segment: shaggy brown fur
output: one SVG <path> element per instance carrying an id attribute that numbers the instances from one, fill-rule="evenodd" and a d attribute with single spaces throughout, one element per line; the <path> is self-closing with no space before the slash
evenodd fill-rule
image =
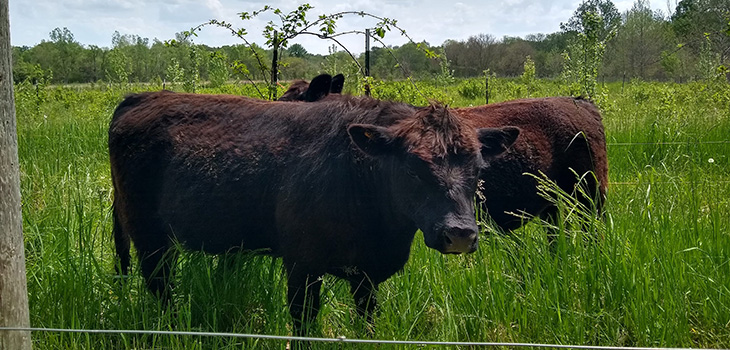
<path id="1" fill-rule="evenodd" d="M 410 150 L 419 155 L 425 160 L 432 161 L 432 157 L 443 158 L 450 154 L 459 154 L 463 152 L 470 153 L 478 150 L 474 146 L 479 145 L 475 134 L 468 132 L 464 129 L 474 129 L 471 125 L 458 122 L 456 116 L 447 108 L 436 105 L 432 105 L 417 112 L 418 117 L 401 121 L 398 125 L 397 135 L 408 139 L 408 144 L 419 145 L 419 148 Z"/>

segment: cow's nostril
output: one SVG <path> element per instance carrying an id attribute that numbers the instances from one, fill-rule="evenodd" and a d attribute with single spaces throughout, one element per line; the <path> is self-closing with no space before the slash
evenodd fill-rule
<path id="1" fill-rule="evenodd" d="M 448 233 L 444 235 L 444 240 L 446 245 L 449 246 L 453 244 L 453 242 L 451 238 L 449 233 Z"/>

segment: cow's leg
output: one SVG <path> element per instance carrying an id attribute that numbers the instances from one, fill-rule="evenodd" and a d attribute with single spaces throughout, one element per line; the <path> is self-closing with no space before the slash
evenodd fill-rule
<path id="1" fill-rule="evenodd" d="M 121 280 L 127 277 L 128 275 L 130 264 L 130 243 L 129 236 L 124 232 L 116 211 L 118 210 L 115 207 L 112 214 L 113 218 L 113 234 L 115 246 L 116 256 L 115 268 Z"/>
<path id="2" fill-rule="evenodd" d="M 149 235 L 155 238 L 145 240 L 142 242 L 135 242 L 139 258 L 141 271 L 148 288 L 153 294 L 161 299 L 165 304 L 169 303 L 171 295 L 171 280 L 172 267 L 177 257 L 177 252 L 175 248 L 170 246 L 169 241 L 165 235 L 161 233 L 158 235 Z"/>
<path id="3" fill-rule="evenodd" d="M 290 312 L 293 322 L 294 335 L 301 336 L 305 334 L 308 327 L 312 325 L 316 318 L 320 307 L 320 292 L 322 284 L 322 278 L 323 274 L 310 273 L 304 268 L 295 264 L 289 264 L 285 261 L 284 263 L 286 268 L 288 277 L 287 286 L 288 287 L 287 296 Z"/>
<path id="4" fill-rule="evenodd" d="M 554 227 L 560 227 L 560 225 L 567 225 L 566 229 L 580 229 L 584 234 L 584 238 L 586 242 L 590 242 L 595 241 L 597 237 L 592 236 L 593 232 L 590 226 L 594 225 L 593 220 L 600 219 L 602 210 L 602 196 L 597 179 L 593 174 L 586 170 L 578 179 L 572 172 L 559 177 L 562 181 L 556 181 L 559 187 L 564 193 L 571 195 L 585 212 L 585 216 L 580 216 L 578 222 L 571 220 L 562 224 L 560 220 L 566 219 L 561 216 L 557 206 L 552 204 L 541 213 L 540 217 Z M 560 233 L 558 229 L 553 228 L 548 230 L 549 243 L 553 243 Z"/>
<path id="5" fill-rule="evenodd" d="M 236 268 L 239 251 L 228 251 L 218 256 L 217 270 L 223 272 L 227 276 L 233 272 Z"/>
<path id="6" fill-rule="evenodd" d="M 554 247 L 555 241 L 557 240 L 560 233 L 560 229 L 559 228 L 561 224 L 560 219 L 559 211 L 558 207 L 554 205 L 551 205 L 546 208 L 540 213 L 540 218 L 546 222 L 550 226 L 547 230 L 547 236 L 548 246 L 555 248 Z"/>
<path id="7" fill-rule="evenodd" d="M 600 240 L 601 237 L 595 236 L 596 232 L 591 227 L 596 224 L 592 221 L 605 219 L 605 214 L 603 207 L 605 194 L 594 174 L 590 173 L 585 175 L 579 186 L 583 186 L 583 191 L 577 192 L 577 201 L 587 210 L 589 215 L 587 216 L 585 221 L 581 223 L 581 229 L 586 235 L 586 241 L 593 242 Z"/>
<path id="8" fill-rule="evenodd" d="M 373 314 L 377 303 L 376 294 L 378 286 L 365 276 L 361 279 L 350 280 L 351 293 L 353 296 L 358 314 L 366 319 L 367 323 L 371 326 L 373 323 Z"/>

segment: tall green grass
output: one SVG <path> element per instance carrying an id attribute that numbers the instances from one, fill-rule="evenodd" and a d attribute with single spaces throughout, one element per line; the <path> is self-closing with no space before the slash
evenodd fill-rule
<path id="1" fill-rule="evenodd" d="M 681 85 L 633 82 L 622 89 L 620 85 L 606 85 L 600 101 L 607 133 L 611 181 L 605 221 L 588 221 L 589 234 L 580 233 L 572 223 L 578 219 L 569 202 L 562 203 L 567 224 L 559 226 L 563 233 L 550 245 L 544 224 L 534 221 L 507 237 L 485 229 L 478 253 L 464 256 L 444 256 L 425 247 L 419 234 L 405 269 L 380 286 L 378 311 L 372 335 L 356 314 L 346 283 L 327 276 L 322 294 L 323 306 L 313 336 L 413 340 L 526 342 L 634 346 L 692 347 L 730 347 L 730 145 L 705 141 L 730 141 L 730 105 L 722 91 L 699 83 Z M 114 274 L 110 211 L 111 188 L 106 137 L 111 112 L 126 93 L 155 87 L 50 88 L 39 91 L 28 85 L 17 85 L 16 90 L 23 211 L 31 321 L 33 327 L 205 331 L 286 335 L 292 333 L 285 296 L 285 277 L 279 260 L 253 254 L 242 254 L 225 263 L 222 258 L 187 252 L 178 261 L 173 310 L 165 310 L 144 288 L 139 272 L 133 269 L 129 278 L 120 279 Z M 184 336 L 33 333 L 34 347 L 41 349 L 214 349 L 283 348 L 281 341 Z M 479 105 L 484 100 L 459 95 L 461 81 L 446 87 L 420 81 L 421 92 L 435 91 L 454 106 Z M 496 79 L 493 101 L 526 97 L 526 90 L 514 81 Z M 559 83 L 543 81 L 530 93 L 534 97 L 564 94 Z M 382 84 L 381 93 L 395 97 L 409 85 Z M 252 94 L 252 90 L 228 85 L 219 92 Z M 418 104 L 411 90 L 400 99 Z M 343 348 L 336 344 L 316 344 L 314 348 Z"/>

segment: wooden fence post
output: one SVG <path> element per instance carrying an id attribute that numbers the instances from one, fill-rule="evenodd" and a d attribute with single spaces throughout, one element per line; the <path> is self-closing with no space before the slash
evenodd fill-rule
<path id="1" fill-rule="evenodd" d="M 485 103 L 488 104 L 489 104 L 489 81 L 490 79 L 489 72 L 486 73 L 485 84 Z"/>
<path id="2" fill-rule="evenodd" d="M 9 7 L 8 0 L 0 0 L 0 327 L 29 327 L 29 318 L 23 237 L 22 230 L 17 133 L 13 90 L 12 67 L 12 53 L 9 30 Z M 8 331 L 0 331 L 0 350 L 31 350 L 30 332 Z"/>
<path id="3" fill-rule="evenodd" d="M 369 28 L 365 30 L 365 77 L 369 77 L 370 75 L 370 30 Z M 369 83 L 366 83 L 364 87 L 365 93 L 366 96 L 370 96 L 371 92 Z"/>

